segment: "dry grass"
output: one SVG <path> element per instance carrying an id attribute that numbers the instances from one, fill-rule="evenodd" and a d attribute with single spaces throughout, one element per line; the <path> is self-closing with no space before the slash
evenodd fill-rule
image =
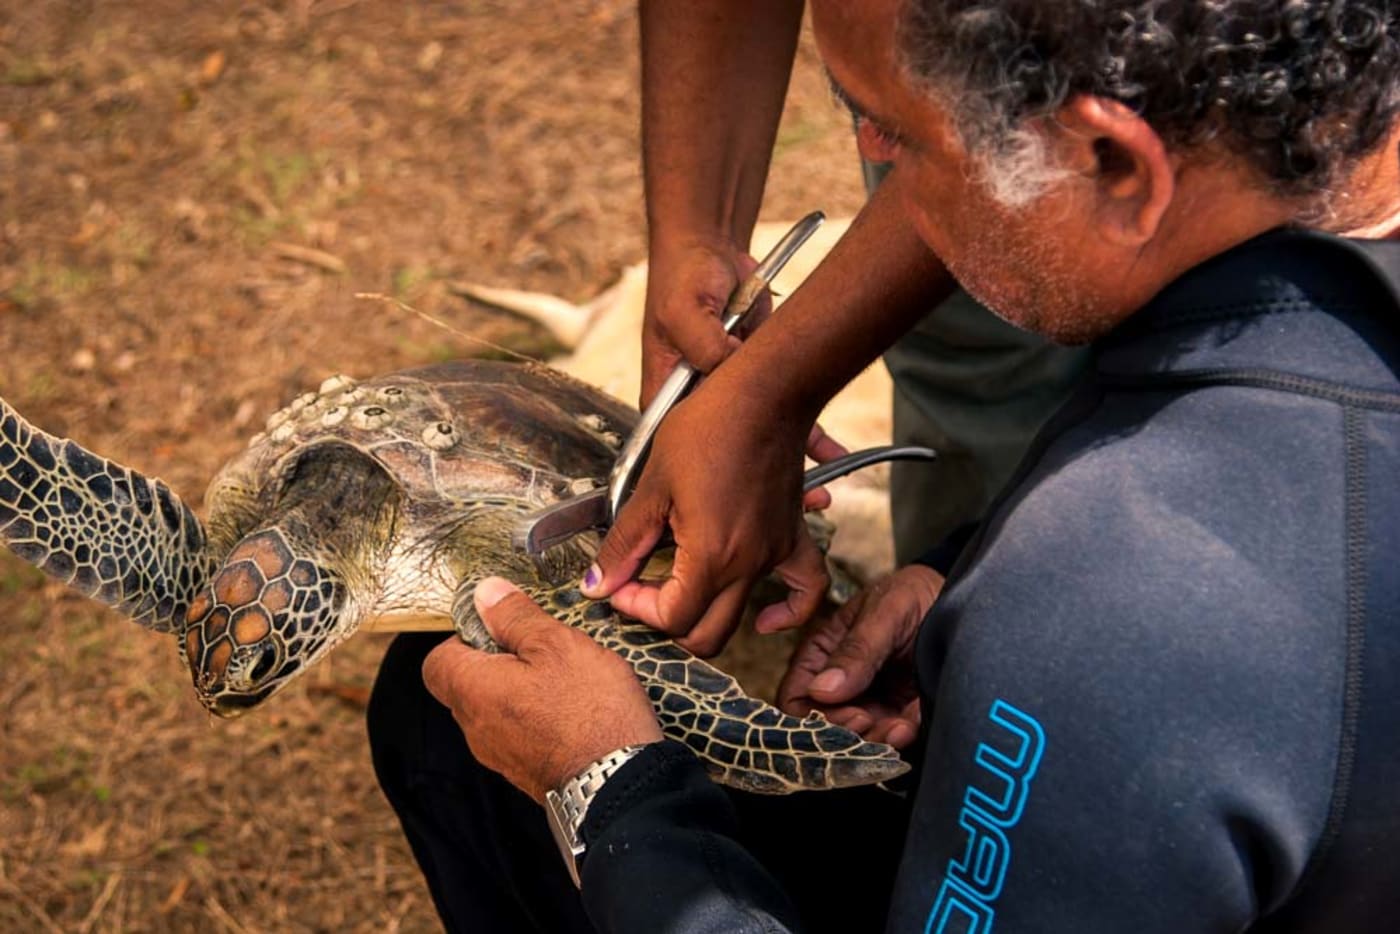
<path id="1" fill-rule="evenodd" d="M 585 298 L 642 254 L 633 5 L 622 0 L 545 4 L 508 0 L 423 5 L 350 0 L 236 2 L 0 0 L 0 393 L 38 423 L 166 480 L 191 500 L 268 411 L 337 370 L 362 375 L 481 351 L 388 306 L 353 298 L 361 290 L 397 295 L 488 341 L 543 354 L 549 342 L 531 325 L 468 308 L 448 296 L 445 282 L 465 278 Z M 0 931 L 380 931 L 437 929 L 429 898 L 371 774 L 358 701 L 371 682 L 384 637 L 364 637 L 339 650 L 331 665 L 239 722 L 212 722 L 195 703 L 171 643 L 70 595 L 7 555 L 0 556 Z M 828 102 L 810 45 L 804 47 L 764 216 L 788 218 L 813 207 L 850 214 L 862 200 L 846 123 Z"/>

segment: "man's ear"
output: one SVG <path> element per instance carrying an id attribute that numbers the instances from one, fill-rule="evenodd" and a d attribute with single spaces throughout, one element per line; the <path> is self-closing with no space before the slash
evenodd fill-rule
<path id="1" fill-rule="evenodd" d="M 1148 123 L 1121 102 L 1089 95 L 1074 96 L 1055 114 L 1056 146 L 1062 164 L 1094 185 L 1095 221 L 1105 239 L 1129 247 L 1140 247 L 1154 237 L 1175 192 L 1175 168 L 1160 137 Z"/>

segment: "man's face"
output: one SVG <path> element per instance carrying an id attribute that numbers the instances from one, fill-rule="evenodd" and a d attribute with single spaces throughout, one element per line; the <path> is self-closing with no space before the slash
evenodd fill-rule
<path id="1" fill-rule="evenodd" d="M 892 162 L 895 168 L 884 184 L 895 186 L 915 230 L 967 290 L 1007 321 L 1066 342 L 1086 341 L 1111 326 L 1123 312 L 1121 298 L 1114 293 L 1113 259 L 1097 247 L 1091 228 L 1089 186 L 1073 178 L 1056 183 L 1032 204 L 1010 209 L 995 201 L 976 177 L 976 167 L 963 148 L 944 108 L 910 83 L 896 64 L 894 23 L 902 0 L 814 0 L 812 7 L 817 41 L 834 84 L 858 117 L 860 146 L 867 159 Z"/>

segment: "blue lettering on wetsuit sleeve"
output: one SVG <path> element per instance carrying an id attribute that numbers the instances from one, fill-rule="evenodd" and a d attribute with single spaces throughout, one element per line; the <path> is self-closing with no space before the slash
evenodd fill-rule
<path id="1" fill-rule="evenodd" d="M 1010 755 L 987 743 L 980 743 L 973 758 L 979 772 L 966 790 L 957 823 L 967 835 L 963 856 L 950 860 L 925 928 L 925 934 L 989 934 L 995 919 L 994 903 L 1000 895 L 1011 858 L 1011 845 L 1007 834 L 1022 818 L 1032 780 L 1045 748 L 1045 734 L 1038 721 L 1003 699 L 995 700 L 988 718 L 1011 738 L 1015 749 Z"/>

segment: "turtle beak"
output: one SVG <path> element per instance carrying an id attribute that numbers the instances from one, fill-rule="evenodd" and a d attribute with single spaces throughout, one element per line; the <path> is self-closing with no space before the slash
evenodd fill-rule
<path id="1" fill-rule="evenodd" d="M 206 705 L 211 712 L 220 717 L 228 719 L 240 716 L 260 703 L 271 693 L 271 689 L 253 694 L 221 694 L 210 697 L 206 700 Z"/>

